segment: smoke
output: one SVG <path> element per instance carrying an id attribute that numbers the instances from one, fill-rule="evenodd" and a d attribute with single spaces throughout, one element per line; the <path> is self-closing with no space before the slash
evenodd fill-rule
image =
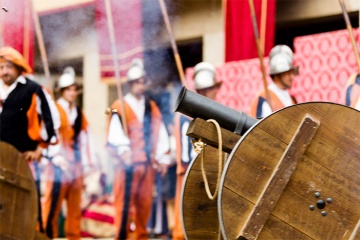
<path id="1" fill-rule="evenodd" d="M 118 53 L 125 52 L 139 44 L 143 50 L 142 54 L 147 78 L 151 84 L 149 93 L 158 104 L 162 112 L 167 125 L 171 123 L 172 119 L 172 100 L 174 97 L 168 94 L 173 90 L 167 87 L 168 84 L 180 82 L 178 75 L 170 42 L 158 1 L 139 0 L 137 5 L 132 1 L 111 0 L 111 5 Z M 111 56 L 111 47 L 106 14 L 104 6 L 105 0 L 95 0 L 94 5 L 78 8 L 68 9 L 60 12 L 43 14 L 39 16 L 46 49 L 48 55 L 52 76 L 58 77 L 67 65 L 75 67 L 75 71 L 78 77 L 82 72 L 82 58 L 88 51 L 99 51 L 100 54 L 107 54 Z M 176 1 L 166 1 L 168 13 L 171 21 L 176 20 Z M 42 70 L 42 66 L 40 58 L 39 50 L 37 50 L 37 69 Z M 101 66 L 112 66 L 112 60 L 110 56 L 109 62 L 101 62 Z M 102 146 L 101 140 L 104 136 L 96 136 L 97 146 Z M 106 160 L 106 153 L 105 148 L 99 155 Z M 95 122 L 92 118 L 89 122 Z M 124 62 L 119 61 L 120 65 Z M 133 59 L 124 59 L 130 61 Z"/>
<path id="2" fill-rule="evenodd" d="M 143 42 L 146 50 L 144 53 L 145 67 L 149 75 L 155 86 L 163 88 L 169 83 L 176 81 L 180 81 L 178 75 L 174 59 L 173 52 L 171 48 L 169 35 L 166 29 L 163 16 L 158 1 L 149 1 L 143 0 Z M 166 1 L 166 5 L 170 21 L 174 20 L 175 6 L 175 1 Z"/>
<path id="3" fill-rule="evenodd" d="M 60 12 L 42 15 L 40 17 L 40 21 L 46 49 L 50 65 L 58 65 L 61 60 L 68 59 L 80 58 L 94 45 L 93 42 L 96 41 L 96 36 L 94 28 L 94 6 L 87 6 L 84 7 L 66 10 Z M 62 69 L 55 69 L 55 71 L 62 72 Z M 37 63 L 41 63 L 40 59 L 37 59 Z"/>

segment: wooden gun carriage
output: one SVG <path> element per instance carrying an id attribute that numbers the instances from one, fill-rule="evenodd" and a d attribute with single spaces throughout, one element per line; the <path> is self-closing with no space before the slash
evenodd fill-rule
<path id="1" fill-rule="evenodd" d="M 27 162 L 21 153 L 12 146 L 4 142 L 0 142 L 0 239 L 47 239 L 44 235 L 36 231 L 36 227 L 38 214 L 38 198 L 36 186 L 30 169 Z"/>
<path id="2" fill-rule="evenodd" d="M 208 182 L 213 193 L 215 188 L 218 171 L 217 147 L 219 142 L 216 127 L 205 120 L 214 119 L 219 122 L 221 129 L 223 151 L 230 154 L 226 160 L 219 184 L 219 193 L 217 199 L 210 200 L 205 191 L 201 165 L 201 154 L 192 162 L 187 171 L 182 193 L 182 215 L 185 234 L 188 239 L 354 239 L 360 239 L 360 111 L 335 103 L 315 102 L 295 105 L 278 111 L 267 117 L 258 121 L 247 116 L 243 113 L 234 114 L 234 110 L 230 109 L 202 96 L 183 88 L 177 100 L 177 111 L 194 118 L 189 127 L 187 134 L 192 138 L 199 139 L 206 143 L 204 161 Z"/>

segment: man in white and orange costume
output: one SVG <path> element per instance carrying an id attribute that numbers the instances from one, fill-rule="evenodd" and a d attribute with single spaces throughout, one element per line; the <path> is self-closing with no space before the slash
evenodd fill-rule
<path id="1" fill-rule="evenodd" d="M 270 75 L 273 81 L 268 87 L 269 98 L 270 96 L 271 107 L 266 95 L 266 90 L 261 90 L 253 100 L 250 108 L 249 115 L 256 118 L 263 118 L 280 109 L 297 103 L 294 97 L 290 95 L 289 90 L 291 88 L 294 77 L 298 71 L 298 67 L 293 65 L 293 52 L 288 46 L 284 45 L 278 45 L 271 49 L 269 56 L 270 60 Z"/>
<path id="2" fill-rule="evenodd" d="M 190 163 L 197 155 L 193 149 L 192 143 L 190 142 L 190 138 L 186 136 L 186 133 L 190 122 L 190 118 L 177 112 L 174 118 L 174 133 L 176 145 L 176 152 L 177 170 L 175 204 L 175 213 L 174 211 L 175 218 L 173 231 L 172 235 L 173 239 L 178 240 L 185 239 L 182 223 L 180 207 L 181 203 L 181 192 L 186 171 Z M 213 100 L 215 100 L 218 90 L 223 82 L 216 80 L 216 69 L 211 63 L 205 62 L 201 62 L 194 67 L 194 76 L 195 90 L 200 94 Z"/>
<path id="3" fill-rule="evenodd" d="M 108 133 L 108 143 L 115 152 L 116 160 L 115 178 L 113 187 L 114 197 L 114 203 L 116 212 L 115 219 L 115 225 L 117 229 L 117 239 L 128 239 L 130 228 L 129 209 L 134 209 L 135 213 L 134 221 L 135 225 L 134 239 L 147 239 L 148 235 L 146 227 L 150 214 L 152 204 L 155 173 L 158 171 L 165 175 L 167 167 L 171 160 L 169 152 L 170 147 L 169 136 L 162 119 L 160 111 L 155 102 L 145 96 L 145 73 L 142 60 L 138 59 L 134 59 L 128 71 L 126 76 L 130 91 L 124 97 L 124 102 L 125 114 L 123 115 L 121 109 L 119 99 L 112 104 L 112 109 L 116 110 L 110 118 Z M 122 117 L 126 117 L 128 135 L 125 134 L 122 123 Z"/>
<path id="4" fill-rule="evenodd" d="M 75 80 L 75 72 L 72 67 L 67 67 L 57 83 L 60 90 L 60 97 L 56 102 L 57 107 L 60 114 L 61 124 L 59 130 L 59 144 L 51 147 L 43 154 L 50 160 L 45 170 L 46 182 L 43 205 L 43 221 L 45 225 L 45 230 L 48 237 L 53 238 L 58 237 L 58 220 L 63 201 L 66 200 L 67 206 L 65 233 L 67 239 L 81 239 L 81 199 L 83 188 L 83 175 L 89 172 L 97 166 L 90 135 L 90 131 L 88 123 L 84 114 L 76 103 L 79 87 Z"/>

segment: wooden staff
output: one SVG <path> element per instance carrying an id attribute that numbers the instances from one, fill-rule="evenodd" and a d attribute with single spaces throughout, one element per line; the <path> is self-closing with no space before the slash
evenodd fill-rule
<path id="1" fill-rule="evenodd" d="M 0 47 L 3 47 L 4 46 L 3 31 L 3 12 L 1 12 L 0 15 Z M 5 13 L 9 12 L 8 11 L 7 9 L 6 11 L 4 10 Z M 4 6 L 2 9 L 6 9 Z"/>
<path id="2" fill-rule="evenodd" d="M 265 53 L 265 48 L 266 32 L 266 28 L 267 10 L 267 1 L 269 0 L 262 0 L 261 3 L 261 16 L 260 33 L 260 45 L 262 48 L 262 52 Z"/>
<path id="3" fill-rule="evenodd" d="M 164 0 L 158 0 L 160 5 L 161 10 L 164 20 L 169 36 L 172 47 L 175 60 L 176 64 L 179 74 L 181 82 L 183 86 L 186 86 L 186 81 L 183 68 L 176 44 L 172 29 L 170 23 Z"/>
<path id="4" fill-rule="evenodd" d="M 256 43 L 258 55 L 260 62 L 260 66 L 262 74 L 263 83 L 265 91 L 266 97 L 267 102 L 268 102 L 271 109 L 273 111 L 274 108 L 272 106 L 271 100 L 268 88 L 267 87 L 266 73 L 263 61 L 263 53 L 261 48 L 260 43 L 258 28 L 255 11 L 254 4 L 253 0 L 249 0 L 249 4 L 250 8 L 252 21 L 253 27 Z"/>
<path id="5" fill-rule="evenodd" d="M 114 67 L 115 79 L 117 84 L 117 88 L 118 96 L 120 103 L 121 114 L 120 115 L 122 122 L 123 129 L 126 136 L 128 136 L 128 131 L 125 112 L 124 101 L 123 97 L 121 80 L 120 73 L 119 64 L 118 66 L 117 51 L 116 42 L 114 30 L 113 20 L 110 0 L 105 0 L 106 13 L 107 17 L 108 28 L 109 28 L 110 39 L 112 50 L 113 61 Z"/>
<path id="6" fill-rule="evenodd" d="M 359 51 L 358 51 L 356 43 L 351 24 L 346 8 L 345 4 L 343 0 L 339 0 L 339 2 L 342 8 L 344 18 L 346 25 L 350 38 L 352 45 L 353 50 L 355 54 L 355 56 L 357 63 L 358 67 L 358 71 L 360 71 L 360 62 Z"/>
<path id="7" fill-rule="evenodd" d="M 34 24 L 36 34 L 38 42 L 42 61 L 45 74 L 45 79 L 47 83 L 48 90 L 49 90 L 51 95 L 54 97 L 53 90 L 53 85 L 50 78 L 50 72 L 48 63 L 48 59 L 45 47 L 43 36 L 39 19 L 39 17 L 36 10 L 34 1 L 31 1 L 32 9 L 32 13 Z"/>

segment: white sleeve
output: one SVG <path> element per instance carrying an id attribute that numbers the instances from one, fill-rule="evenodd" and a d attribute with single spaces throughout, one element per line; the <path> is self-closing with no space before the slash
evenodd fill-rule
<path id="1" fill-rule="evenodd" d="M 113 114 L 110 121 L 108 133 L 108 139 L 107 139 L 109 144 L 117 148 L 117 153 L 119 156 L 126 151 L 130 151 L 130 141 L 128 137 L 125 134 L 122 127 L 119 116 L 117 114 Z"/>
<path id="2" fill-rule="evenodd" d="M 264 101 L 261 107 L 262 107 L 262 115 L 261 117 L 263 118 L 269 116 L 271 113 L 272 115 L 272 111 L 270 107 L 270 106 L 267 101 Z"/>
<path id="3" fill-rule="evenodd" d="M 60 118 L 60 114 L 58 110 L 54 101 L 49 93 L 44 89 L 43 90 L 43 91 L 48 103 L 52 117 L 53 122 L 54 126 L 54 130 L 58 130 L 60 128 L 61 122 Z"/>
<path id="4" fill-rule="evenodd" d="M 167 165 L 171 164 L 171 157 L 169 153 L 170 147 L 170 140 L 167 131 L 163 122 L 162 121 L 159 130 L 158 139 L 156 149 L 155 159 L 158 163 L 163 164 L 167 164 Z"/>
<path id="5" fill-rule="evenodd" d="M 187 131 L 189 126 L 189 122 L 184 122 L 184 123 L 181 128 L 181 150 L 182 148 L 181 156 L 182 154 L 181 160 L 182 162 L 189 163 L 192 159 L 196 157 L 197 154 L 196 153 L 192 147 L 190 155 L 189 157 L 189 138 L 186 134 Z"/>
<path id="6" fill-rule="evenodd" d="M 46 98 L 47 102 L 49 106 L 50 111 L 54 129 L 56 136 L 53 136 L 50 141 L 50 143 L 55 143 L 57 140 L 59 126 L 61 125 L 60 114 L 56 106 L 54 101 L 49 93 L 44 89 L 42 89 L 43 92 Z M 45 140 L 49 137 L 48 136 L 45 126 L 45 124 L 42 124 L 41 130 L 40 134 L 42 139 Z M 38 95 L 36 98 L 36 103 L 37 113 L 40 115 L 42 115 L 41 106 L 41 100 Z"/>

